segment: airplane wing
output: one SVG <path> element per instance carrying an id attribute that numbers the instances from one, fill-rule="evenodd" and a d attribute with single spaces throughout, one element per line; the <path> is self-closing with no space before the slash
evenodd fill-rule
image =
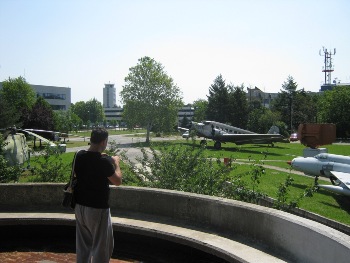
<path id="1" fill-rule="evenodd" d="M 56 144 L 41 136 L 28 130 L 19 130 L 22 131 L 35 137 L 47 143 L 51 146 L 57 146 Z"/>
<path id="2" fill-rule="evenodd" d="M 190 130 L 188 128 L 178 127 L 178 131 L 185 132 L 186 132 Z"/>
<path id="3" fill-rule="evenodd" d="M 339 181 L 341 181 L 342 184 L 350 190 L 350 173 L 339 172 L 335 171 L 331 171 L 331 174 L 335 176 Z"/>
<path id="4" fill-rule="evenodd" d="M 331 174 L 337 178 L 340 182 L 340 184 L 336 185 L 318 185 L 318 187 L 335 193 L 345 195 L 350 197 L 350 173 L 346 173 L 342 172 L 331 171 Z"/>
<path id="5" fill-rule="evenodd" d="M 284 142 L 285 140 L 283 136 L 279 134 L 222 134 L 214 138 L 223 142 L 232 142 L 238 145 L 241 144 L 267 143 L 276 142 Z"/>

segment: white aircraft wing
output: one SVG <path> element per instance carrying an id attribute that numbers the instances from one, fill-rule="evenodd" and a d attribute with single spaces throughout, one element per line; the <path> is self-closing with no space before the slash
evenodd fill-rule
<path id="1" fill-rule="evenodd" d="M 178 127 L 178 130 L 182 132 L 186 132 L 190 130 L 188 128 Z"/>
<path id="2" fill-rule="evenodd" d="M 37 134 L 27 130 L 20 130 L 27 133 L 47 143 L 51 146 L 57 146 L 56 144 L 45 138 Z"/>
<path id="3" fill-rule="evenodd" d="M 331 171 L 332 175 L 333 175 L 340 181 L 350 190 L 350 173 L 339 172 L 335 171 Z"/>

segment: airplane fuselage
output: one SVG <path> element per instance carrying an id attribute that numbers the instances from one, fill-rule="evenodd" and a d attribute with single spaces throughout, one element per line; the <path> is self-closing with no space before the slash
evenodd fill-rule
<path id="1" fill-rule="evenodd" d="M 330 177 L 331 175 L 330 171 L 349 172 L 350 172 L 350 165 L 348 164 L 334 162 L 326 160 L 320 160 L 316 159 L 313 157 L 297 157 L 292 160 L 291 165 L 293 169 L 303 172 L 308 175 L 317 176 L 323 176 Z"/>
<path id="2" fill-rule="evenodd" d="M 312 157 L 298 157 L 293 159 L 290 164 L 293 169 L 301 171 L 308 175 L 317 176 L 324 176 L 329 177 L 333 185 L 318 185 L 319 188 L 322 188 L 332 192 L 344 195 L 350 196 L 350 157 L 341 155 L 337 155 L 324 153 L 322 153 Z"/>
<path id="3" fill-rule="evenodd" d="M 300 157 L 294 158 L 291 162 L 291 167 L 296 170 L 304 172 L 306 174 L 316 176 L 322 176 L 331 177 L 331 171 L 348 172 L 350 173 L 350 157 L 339 155 L 322 153 L 312 157 Z"/>

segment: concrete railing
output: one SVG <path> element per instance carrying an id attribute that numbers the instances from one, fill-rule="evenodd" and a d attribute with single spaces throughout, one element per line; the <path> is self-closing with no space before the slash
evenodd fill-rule
<path id="1" fill-rule="evenodd" d="M 131 187 L 111 187 L 110 198 L 111 212 L 113 217 L 130 218 L 141 220 L 146 218 L 148 222 L 171 225 L 198 231 L 237 242 L 272 255 L 278 255 L 276 258 L 291 262 L 348 262 L 350 255 L 350 236 L 316 222 L 281 211 L 252 204 L 221 198 L 166 190 Z M 63 211 L 61 205 L 63 184 L 0 184 L 0 224 L 8 212 L 23 212 L 28 211 L 40 213 Z M 236 253 L 231 251 L 224 258 L 229 261 L 228 255 Z M 221 250 L 228 249 L 226 245 L 222 245 Z M 174 237 L 179 238 L 180 234 L 175 233 Z M 212 249 L 220 250 L 220 246 L 213 248 L 212 244 Z M 70 209 L 65 213 L 73 213 Z M 218 255 L 225 254 L 222 250 Z M 145 223 L 143 229 L 148 228 Z M 196 240 L 198 245 L 200 240 Z"/>

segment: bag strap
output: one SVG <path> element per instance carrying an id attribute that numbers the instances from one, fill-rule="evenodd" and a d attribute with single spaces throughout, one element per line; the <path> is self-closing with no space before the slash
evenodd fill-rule
<path id="1" fill-rule="evenodd" d="M 71 189 L 74 173 L 75 165 L 76 157 L 79 151 L 77 151 L 74 156 L 72 164 L 72 168 L 71 175 L 70 179 L 69 186 Z"/>

